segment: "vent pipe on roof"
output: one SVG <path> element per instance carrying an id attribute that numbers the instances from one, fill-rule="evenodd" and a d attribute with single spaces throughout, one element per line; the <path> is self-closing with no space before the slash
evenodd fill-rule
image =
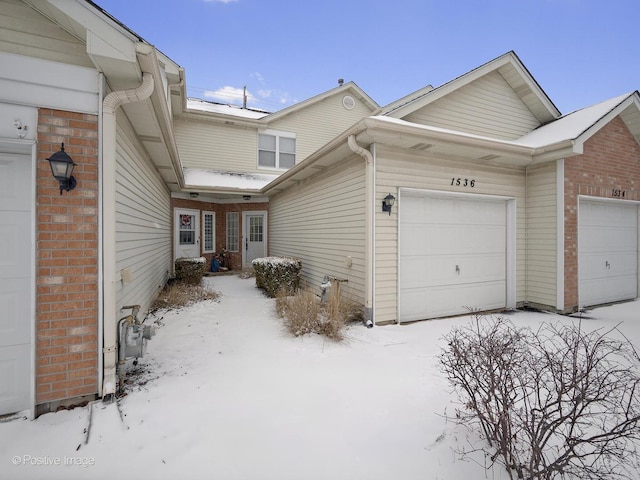
<path id="1" fill-rule="evenodd" d="M 245 84 L 243 91 L 243 109 L 246 109 L 247 107 L 247 88 Z"/>
<path id="2" fill-rule="evenodd" d="M 341 86 L 344 84 L 344 80 L 343 78 L 339 78 L 338 81 L 338 85 Z"/>

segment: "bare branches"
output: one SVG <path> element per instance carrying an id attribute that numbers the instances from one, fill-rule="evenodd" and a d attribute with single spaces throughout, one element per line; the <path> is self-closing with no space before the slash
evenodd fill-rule
<path id="1" fill-rule="evenodd" d="M 471 324 L 451 331 L 445 338 L 448 346 L 440 356 L 441 366 L 463 403 L 463 408 L 456 410 L 456 421 L 479 430 L 487 441 L 491 461 L 504 465 L 512 479 L 548 480 L 569 478 L 618 479 L 633 478 L 639 457 L 637 449 L 640 439 L 640 358 L 628 340 L 621 341 L 610 338 L 611 331 L 584 332 L 580 325 L 542 325 L 538 331 L 515 327 L 507 318 L 487 319 L 477 314 Z"/>

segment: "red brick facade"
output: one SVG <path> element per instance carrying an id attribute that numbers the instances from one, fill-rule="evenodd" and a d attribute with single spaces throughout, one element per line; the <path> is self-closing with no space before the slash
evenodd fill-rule
<path id="1" fill-rule="evenodd" d="M 36 277 L 36 403 L 42 413 L 65 401 L 98 393 L 98 231 L 98 116 L 47 109 L 39 109 L 38 125 L 36 214 L 37 220 Z M 53 178 L 47 158 L 60 149 L 62 141 L 66 152 L 77 165 L 73 174 L 77 181 L 76 189 L 60 195 L 58 182 Z"/>
<path id="2" fill-rule="evenodd" d="M 264 202 L 258 202 L 245 201 L 241 203 L 211 203 L 206 201 L 172 198 L 172 211 L 176 208 L 183 208 L 211 212 L 215 213 L 216 224 L 215 226 L 216 252 L 221 252 L 226 246 L 226 221 L 227 213 L 232 212 L 237 212 L 239 217 L 239 238 L 243 237 L 243 230 L 242 213 L 249 211 L 268 211 L 268 203 Z M 228 258 L 230 262 L 230 266 L 232 270 L 242 270 L 242 253 L 241 249 L 235 252 L 228 252 Z M 213 255 L 213 253 L 202 254 L 207 260 L 207 271 L 209 269 Z M 266 248 L 268 252 L 268 244 Z"/>
<path id="3" fill-rule="evenodd" d="M 616 117 L 586 142 L 583 154 L 565 160 L 565 304 L 567 310 L 576 309 L 578 304 L 578 195 L 584 195 L 625 200 L 640 200 L 640 146 L 628 129 L 620 117 Z"/>

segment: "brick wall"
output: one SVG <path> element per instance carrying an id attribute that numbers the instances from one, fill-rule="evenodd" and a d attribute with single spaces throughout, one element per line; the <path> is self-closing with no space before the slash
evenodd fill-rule
<path id="1" fill-rule="evenodd" d="M 640 147 L 620 117 L 616 117 L 585 143 L 583 155 L 570 158 L 565 161 L 565 306 L 566 310 L 577 309 L 578 303 L 578 195 L 586 195 L 607 198 L 615 198 L 614 190 L 625 191 L 624 200 L 640 200 Z"/>
<path id="2" fill-rule="evenodd" d="M 239 220 L 239 235 L 241 239 L 243 234 L 242 212 L 251 211 L 268 211 L 268 203 L 244 201 L 239 203 L 231 203 L 227 204 L 213 203 L 197 200 L 172 198 L 172 209 L 179 208 L 191 209 L 203 211 L 214 212 L 216 220 L 215 232 L 216 246 L 216 252 L 221 252 L 226 246 L 226 214 L 229 212 L 238 212 Z M 228 252 L 228 256 L 232 270 L 242 270 L 242 253 L 241 249 L 237 252 Z M 202 254 L 207 260 L 207 270 L 209 270 L 213 254 Z M 172 242 L 176 236 L 172 235 Z"/>
<path id="3" fill-rule="evenodd" d="M 97 116 L 40 108 L 38 122 L 38 142 L 36 214 L 37 218 L 36 303 L 36 403 L 40 414 L 60 404 L 73 403 L 73 399 L 95 395 L 98 391 L 98 230 L 97 226 L 98 212 L 98 120 Z M 60 195 L 58 182 L 53 178 L 47 158 L 60 149 L 62 141 L 66 152 L 77 165 L 73 174 L 77 181 L 76 189 Z"/>

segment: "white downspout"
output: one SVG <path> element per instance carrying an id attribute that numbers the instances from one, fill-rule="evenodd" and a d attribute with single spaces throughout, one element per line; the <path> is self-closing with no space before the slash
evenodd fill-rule
<path id="1" fill-rule="evenodd" d="M 99 187 L 98 195 L 98 285 L 104 285 L 103 240 L 103 189 Z M 98 332 L 104 332 L 104 293 L 103 288 L 98 288 Z M 103 379 L 104 375 L 103 360 L 103 354 L 98 354 L 98 396 L 103 397 Z M 98 185 L 103 185 L 103 141 L 98 142 Z M 98 102 L 98 134 L 100 138 L 104 139 L 103 130 L 103 109 L 102 102 Z M 103 98 L 105 83 L 104 73 L 99 73 L 99 99 Z M 103 335 L 98 335 L 98 352 L 103 352 L 104 344 L 104 340 Z"/>
<path id="2" fill-rule="evenodd" d="M 375 288 L 374 281 L 375 259 L 375 237 L 374 233 L 375 223 L 375 159 L 371 152 L 363 148 L 357 143 L 354 135 L 349 135 L 347 141 L 349 148 L 355 153 L 363 157 L 365 161 L 365 267 L 365 325 L 372 328 L 375 324 L 374 295 Z"/>
<path id="3" fill-rule="evenodd" d="M 116 112 L 119 107 L 124 104 L 143 101 L 151 95 L 154 89 L 154 81 L 151 73 L 144 73 L 141 85 L 134 89 L 113 92 L 106 96 L 103 102 L 103 179 L 102 187 L 103 197 L 103 259 L 104 297 L 103 316 L 104 360 L 103 367 L 104 371 L 102 392 L 103 398 L 110 397 L 116 393 L 117 383 L 116 371 L 117 357 L 116 353 L 117 349 L 116 268 L 116 213 L 115 209 L 116 201 Z"/>

